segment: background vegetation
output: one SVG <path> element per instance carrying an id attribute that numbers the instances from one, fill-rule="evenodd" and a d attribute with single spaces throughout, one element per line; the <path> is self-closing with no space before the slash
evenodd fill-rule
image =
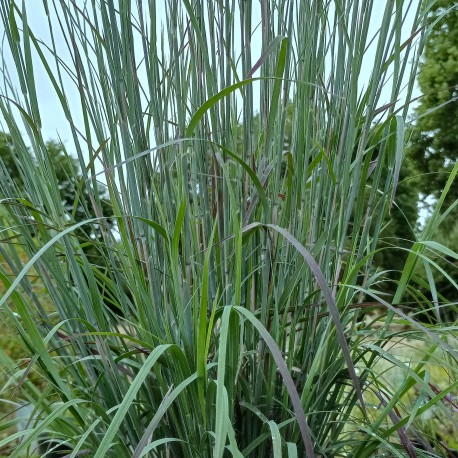
<path id="1" fill-rule="evenodd" d="M 14 339 L 14 351 L 0 352 L 3 386 L 1 394 L 8 416 L 0 420 L 1 444 L 13 458 L 34 455 L 38 439 L 50 438 L 72 457 L 151 456 L 308 456 L 453 456 L 455 444 L 457 369 L 455 248 L 437 241 L 456 209 L 453 184 L 458 168 L 451 157 L 444 162 L 443 182 L 428 190 L 423 179 L 411 180 L 418 163 L 414 149 L 426 111 L 419 105 L 415 122 L 408 117 L 417 70 L 425 67 L 441 16 L 448 18 L 454 6 L 431 1 L 387 1 L 382 4 L 368 0 L 245 2 L 166 1 L 162 24 L 155 2 L 110 1 L 80 4 L 58 0 L 41 4 L 49 26 L 48 40 L 36 36 L 27 19 L 38 7 L 13 1 L 0 3 L 5 34 L 0 105 L 6 134 L 0 135 L 1 316 Z M 47 77 L 71 130 L 75 160 L 61 144 L 43 138 L 40 100 L 45 95 L 35 76 L 40 72 Z M 427 220 L 418 228 L 416 212 L 418 189 L 437 198 Z M 367 85 L 358 80 L 363 68 L 372 69 Z M 68 103 L 76 90 L 80 104 Z M 32 414 L 18 407 L 32 404 Z M 27 425 L 10 433 L 24 419 Z M 425 61 L 419 61 L 426 43 Z"/>
<path id="2" fill-rule="evenodd" d="M 458 68 L 456 64 L 458 60 L 458 9 L 455 1 L 435 1 L 430 10 L 428 22 L 431 26 L 431 32 L 425 45 L 424 57 L 420 63 L 420 70 L 418 81 L 422 94 L 415 109 L 415 121 L 407 151 L 407 160 L 413 165 L 413 175 L 421 193 L 421 206 L 430 211 L 441 194 L 449 175 L 457 161 L 458 130 L 456 122 L 458 111 Z M 458 244 L 458 236 L 456 222 L 458 215 L 456 208 L 453 204 L 457 198 L 457 188 L 455 184 L 451 189 L 445 201 L 451 212 L 435 233 L 433 238 L 457 252 Z M 439 273 L 434 279 L 438 289 L 453 305 L 458 303 L 457 289 L 450 286 L 447 280 Z M 436 262 L 454 278 L 458 278 L 457 263 L 455 258 L 448 256 L 436 258 Z M 450 310 L 452 320 L 457 318 L 456 307 Z"/>

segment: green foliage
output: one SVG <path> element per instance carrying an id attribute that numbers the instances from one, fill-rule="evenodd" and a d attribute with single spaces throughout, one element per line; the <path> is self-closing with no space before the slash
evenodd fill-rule
<path id="1" fill-rule="evenodd" d="M 20 186 L 21 184 L 21 177 L 20 170 L 14 156 L 13 151 L 12 144 L 12 140 L 11 136 L 4 133 L 0 133 L 0 156 L 2 165 L 4 166 L 9 176 L 13 179 L 14 183 Z"/>
<path id="2" fill-rule="evenodd" d="M 52 176 L 57 182 L 63 210 L 68 218 L 69 223 L 73 221 L 78 222 L 96 216 L 96 210 L 90 205 L 88 192 L 82 184 L 84 179 L 79 170 L 78 161 L 69 155 L 62 144 L 51 140 L 45 143 L 46 153 L 45 159 L 52 172 Z M 1 176 L 5 179 L 3 183 L 3 193 L 20 198 L 31 198 L 27 193 L 28 186 L 27 182 L 28 178 L 21 169 L 23 167 L 15 148 L 25 148 L 23 143 L 15 145 L 11 135 L 0 132 L 0 158 L 4 168 Z M 113 213 L 111 206 L 107 201 L 107 195 L 104 187 L 97 185 L 97 191 L 100 196 L 100 211 L 107 217 L 106 222 L 111 225 L 113 221 L 111 217 Z M 76 234 L 89 240 L 101 237 L 96 225 L 89 225 L 80 229 Z M 30 158 L 32 166 L 37 166 L 37 160 L 31 153 Z M 14 183 L 13 187 L 9 186 L 9 178 Z"/>
<path id="3" fill-rule="evenodd" d="M 420 178 L 421 191 L 426 195 L 434 195 L 437 199 L 443 190 L 449 174 L 458 159 L 458 126 L 456 122 L 458 118 L 458 7 L 454 0 L 440 0 L 433 2 L 428 15 L 428 25 L 431 29 L 428 40 L 425 45 L 424 56 L 420 65 L 420 72 L 418 81 L 422 94 L 415 111 L 416 119 L 409 148 L 409 153 L 412 158 L 419 173 L 424 175 Z M 456 188 L 450 193 L 448 203 L 453 202 L 458 196 Z"/>
<path id="4" fill-rule="evenodd" d="M 447 251 L 449 250 L 458 247 L 458 231 L 456 225 L 450 227 L 446 226 L 439 229 L 434 237 L 434 241 L 442 246 L 446 251 L 430 250 L 429 257 L 435 264 L 434 266 L 424 265 L 422 262 L 418 267 L 416 273 L 420 279 L 418 288 L 428 301 L 426 307 L 412 307 L 413 312 L 424 321 L 431 323 L 438 319 L 450 322 L 456 321 L 458 314 L 458 292 L 456 287 L 450 282 L 450 278 L 454 279 L 458 278 L 458 258 Z M 434 285 L 433 289 L 431 286 L 432 281 Z M 430 307 L 432 303 L 435 307 Z M 428 271 L 432 269 L 433 273 Z"/>
<path id="5" fill-rule="evenodd" d="M 333 1 L 332 8 L 320 1 L 262 2 L 261 24 L 252 2 L 166 1 L 163 29 L 157 23 L 156 3 L 121 0 L 80 4 L 64 1 L 43 3 L 49 19 L 50 42 L 39 41 L 27 23 L 28 3 L 0 3 L 0 12 L 6 33 L 4 52 L 14 63 L 4 75 L 0 104 L 24 185 L 21 195 L 4 167 L 0 194 L 2 227 L 1 314 L 10 321 L 27 355 L 26 369 L 0 353 L 1 368 L 6 380 L 1 396 L 15 395 L 36 407 L 30 428 L 0 439 L 0 447 L 14 443 L 13 458 L 25 457 L 41 434 L 71 444 L 74 456 L 182 456 L 186 457 L 261 456 L 351 456 L 362 458 L 382 453 L 423 455 L 420 446 L 428 445 L 430 456 L 442 456 L 446 445 L 439 436 L 429 446 L 420 417 L 458 389 L 453 324 L 425 326 L 402 312 L 401 304 L 417 288 L 416 267 L 442 248 L 430 243 L 441 217 L 440 206 L 410 249 L 392 296 L 385 296 L 386 271 L 374 273 L 373 265 L 382 232 L 402 169 L 406 108 L 395 111 L 403 82 L 408 79 L 407 102 L 411 96 L 418 57 L 414 50 L 425 41 L 423 4 L 414 16 L 415 37 L 403 39 L 402 28 L 408 1 L 387 2 L 382 17 L 375 2 Z M 39 69 L 51 83 L 71 131 L 80 173 L 72 166 L 60 177 L 41 132 L 41 87 L 35 79 Z M 424 342 L 427 349 L 417 363 L 394 358 L 386 348 L 394 337 Z M 439 351 L 449 374 L 437 392 L 429 385 L 429 360 Z M 383 379 L 379 361 L 391 361 L 399 370 L 401 382 L 394 385 Z M 358 80 L 369 59 L 371 83 L 362 90 Z M 406 397 L 416 389 L 421 394 L 413 408 L 404 411 Z M 73 184 L 74 204 L 60 191 L 65 179 Z M 384 310 L 374 323 L 367 322 L 367 309 L 376 306 Z M 374 41 L 368 27 L 374 18 L 381 22 Z M 104 258 L 101 263 L 88 256 L 88 243 Z M 38 276 L 46 294 L 33 288 L 31 273 Z M 106 184 L 108 205 L 96 179 L 101 174 Z M 33 371 L 44 382 L 40 391 L 28 375 Z M 388 105 L 380 97 L 387 84 L 392 86 Z M 68 105 L 69 93 L 78 93 L 76 106 Z M 9 73 L 18 80 L 22 90 L 17 94 Z M 381 401 L 376 410 L 369 404 L 374 396 Z M 69 49 L 56 49 L 57 38 Z M 24 260 L 17 254 L 20 242 Z"/>
<path id="6" fill-rule="evenodd" d="M 408 252 L 416 239 L 417 230 L 419 191 L 417 183 L 414 179 L 414 168 L 411 160 L 407 157 L 404 161 L 399 176 L 399 182 L 397 187 L 395 199 L 389 212 L 384 219 L 382 228 L 380 234 L 379 246 L 382 250 L 377 253 L 374 258 L 375 263 L 373 268 L 386 271 L 387 279 L 392 280 L 385 284 L 384 288 L 386 292 L 392 294 L 396 289 L 396 280 L 403 269 L 408 256 Z"/>
<path id="7" fill-rule="evenodd" d="M 425 197 L 433 197 L 435 202 L 440 197 L 450 174 L 458 160 L 458 129 L 456 121 L 458 117 L 458 7 L 454 1 L 446 0 L 438 0 L 432 4 L 429 10 L 427 23 L 430 30 L 430 35 L 425 45 L 424 56 L 420 64 L 420 72 L 418 80 L 422 95 L 415 110 L 416 119 L 411 129 L 409 145 L 407 150 L 408 156 L 413 166 L 419 188 Z M 441 253 L 431 253 L 440 269 L 433 268 L 435 286 L 430 294 L 432 280 L 431 275 L 423 265 L 419 266 L 417 272 L 420 279 L 419 288 L 436 307 L 435 313 L 429 313 L 428 321 L 440 315 L 438 309 L 449 319 L 456 319 L 456 304 L 458 299 L 455 288 L 450 286 L 447 275 L 456 279 L 456 260 Z M 454 251 L 458 250 L 458 240 L 456 234 L 456 223 L 457 211 L 455 206 L 458 195 L 456 184 L 448 194 L 444 202 L 451 212 L 448 218 L 443 222 L 434 236 L 435 240 Z M 422 204 L 427 208 L 431 206 L 431 202 L 424 199 Z"/>

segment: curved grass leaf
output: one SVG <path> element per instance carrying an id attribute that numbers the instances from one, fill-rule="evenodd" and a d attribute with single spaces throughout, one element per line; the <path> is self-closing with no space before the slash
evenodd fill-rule
<path id="1" fill-rule="evenodd" d="M 215 442 L 213 450 L 213 458 L 222 458 L 224 453 L 228 431 L 228 424 L 227 420 L 229 407 L 227 393 L 225 385 L 226 361 L 226 357 L 228 349 L 228 339 L 230 319 L 230 315 L 232 310 L 232 306 L 225 306 L 221 320 L 221 324 L 219 341 L 217 374 L 216 401 L 215 438 Z"/>
<path id="2" fill-rule="evenodd" d="M 199 108 L 193 116 L 190 121 L 187 128 L 186 133 L 186 137 L 191 137 L 196 127 L 201 119 L 207 111 L 219 101 L 238 89 L 239 89 L 261 78 L 249 78 L 251 79 L 243 80 L 228 87 L 224 89 L 215 95 L 211 97 L 204 103 Z"/>
<path id="3" fill-rule="evenodd" d="M 159 422 L 166 413 L 168 408 L 184 389 L 188 387 L 191 383 L 197 379 L 197 374 L 193 374 L 181 383 L 169 393 L 164 396 L 164 398 L 139 442 L 131 458 L 139 458 L 145 455 L 145 450 Z"/>
<path id="4" fill-rule="evenodd" d="M 258 331 L 268 347 L 282 376 L 284 382 L 292 403 L 296 415 L 299 428 L 304 442 L 307 458 L 314 458 L 313 444 L 304 411 L 301 405 L 299 396 L 290 373 L 289 372 L 280 350 L 270 334 L 268 332 L 259 320 L 249 311 L 241 307 L 235 307 L 235 310 L 247 319 Z"/>
<path id="5" fill-rule="evenodd" d="M 324 276 L 319 266 L 305 247 L 286 230 L 276 225 L 267 224 L 265 227 L 270 227 L 282 235 L 299 252 L 311 269 L 315 277 L 327 304 L 329 312 L 334 323 L 340 347 L 341 347 L 354 387 L 363 410 L 365 410 L 365 403 L 363 398 L 359 380 L 357 376 L 344 331 L 340 318 L 339 312 L 337 308 L 335 300 Z M 259 223 L 255 223 L 244 228 L 248 230 L 260 225 Z"/>
<path id="6" fill-rule="evenodd" d="M 114 417 L 93 457 L 96 458 L 100 458 L 105 457 L 112 444 L 112 442 L 123 421 L 128 411 L 131 407 L 137 393 L 150 373 L 151 370 L 163 353 L 164 353 L 173 346 L 169 344 L 167 345 L 161 345 L 155 348 L 148 357 L 133 381 L 122 402 L 119 406 Z"/>

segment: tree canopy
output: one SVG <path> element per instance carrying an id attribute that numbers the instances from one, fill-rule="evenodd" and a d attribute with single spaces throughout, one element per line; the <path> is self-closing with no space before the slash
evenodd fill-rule
<path id="1" fill-rule="evenodd" d="M 52 166 L 58 185 L 61 199 L 70 223 L 83 221 L 96 216 L 92 205 L 88 205 L 89 199 L 88 191 L 85 186 L 79 186 L 82 179 L 81 172 L 77 160 L 68 154 L 62 144 L 50 139 L 46 144 L 49 161 Z M 21 170 L 21 165 L 17 158 L 14 149 L 14 145 L 11 135 L 0 131 L 0 159 L 8 175 L 12 180 L 17 189 L 18 197 L 23 197 L 26 188 Z M 98 229 L 98 225 L 88 225 L 83 226 L 76 233 L 77 236 L 93 240 L 99 239 L 100 235 Z M 105 189 L 100 184 L 98 191 L 101 197 L 102 214 L 108 218 L 108 224 L 112 224 L 112 219 L 113 213 L 112 208 L 105 199 L 107 197 Z"/>
<path id="2" fill-rule="evenodd" d="M 416 118 L 412 129 L 408 153 L 408 158 L 412 163 L 418 176 L 419 191 L 426 197 L 432 196 L 435 200 L 439 198 L 458 158 L 458 5 L 454 0 L 437 0 L 432 6 L 428 16 L 428 23 L 432 30 L 425 45 L 423 58 L 420 64 L 420 72 L 417 80 L 422 94 L 415 112 Z M 450 288 L 446 275 L 456 279 L 458 265 L 455 258 L 446 255 L 437 257 L 435 261 L 442 269 L 435 277 L 435 287 L 440 300 L 456 303 L 458 299 L 456 288 Z M 456 208 L 453 215 L 443 222 L 434 236 L 436 241 L 455 251 L 458 245 L 456 222 Z M 451 205 L 458 197 L 458 187 L 453 185 L 446 197 L 444 209 Z M 448 309 L 449 318 L 456 317 L 456 310 Z M 425 273 L 421 271 L 420 276 L 427 285 L 428 280 Z M 425 295 L 429 295 L 425 286 Z"/>
<path id="3" fill-rule="evenodd" d="M 413 160 L 418 172 L 422 175 L 420 179 L 420 189 L 426 196 L 431 195 L 437 198 L 443 189 L 451 170 L 458 158 L 458 4 L 453 0 L 439 0 L 434 3 L 429 14 L 429 24 L 432 29 L 430 36 L 425 45 L 424 56 L 420 64 L 420 70 L 418 81 L 422 94 L 415 112 L 417 118 L 413 129 L 409 153 Z M 458 196 L 458 187 L 449 194 L 449 201 L 455 200 Z"/>

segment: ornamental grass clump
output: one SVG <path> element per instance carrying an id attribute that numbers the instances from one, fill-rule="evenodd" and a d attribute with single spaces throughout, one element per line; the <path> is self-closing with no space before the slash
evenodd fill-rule
<path id="1" fill-rule="evenodd" d="M 430 2 L 386 1 L 201 1 L 56 1 L 0 3 L 4 32 L 0 108 L 23 185 L 19 186 L 0 165 L 2 317 L 24 354 L 15 360 L 2 353 L 3 398 L 35 406 L 27 426 L 0 440 L 0 446 L 11 446 L 11 457 L 33 456 L 37 439 L 48 438 L 73 450 L 68 456 L 114 457 L 337 456 L 446 456 L 446 443 L 427 436 L 419 418 L 433 408 L 452 412 L 446 399 L 457 391 L 455 327 L 440 320 L 442 303 L 416 294 L 419 280 L 415 269 L 424 264 L 433 291 L 435 264 L 429 261 L 431 253 L 450 256 L 451 250 L 429 240 L 447 213 L 440 200 L 424 231 L 409 243 L 404 270 L 395 276 L 373 264 L 377 251 L 395 249 L 379 243 L 391 208 L 397 205 L 396 192 L 403 156 L 407 118 L 419 59 L 429 30 L 425 22 Z M 67 153 L 77 157 L 80 171 L 70 178 L 76 200 L 72 210 L 62 199 L 54 163 L 50 159 L 43 127 L 55 117 L 68 121 Z M 389 353 L 393 336 L 422 344 L 418 361 L 403 360 Z M 402 311 L 404 301 L 438 311 L 438 323 L 426 327 Z M 447 375 L 439 386 L 429 378 L 428 364 L 439 359 Z M 36 34 L 29 18 L 41 14 L 48 27 L 45 38 Z M 393 386 L 379 361 L 392 363 L 402 380 Z M 44 97 L 53 97 L 61 112 L 47 113 L 41 108 Z M 19 418 L 0 422 L 1 431 L 15 425 Z M 376 307 L 378 327 L 366 317 Z M 411 405 L 407 400 L 414 390 L 418 394 Z M 451 187 L 456 168 L 443 194 Z"/>

